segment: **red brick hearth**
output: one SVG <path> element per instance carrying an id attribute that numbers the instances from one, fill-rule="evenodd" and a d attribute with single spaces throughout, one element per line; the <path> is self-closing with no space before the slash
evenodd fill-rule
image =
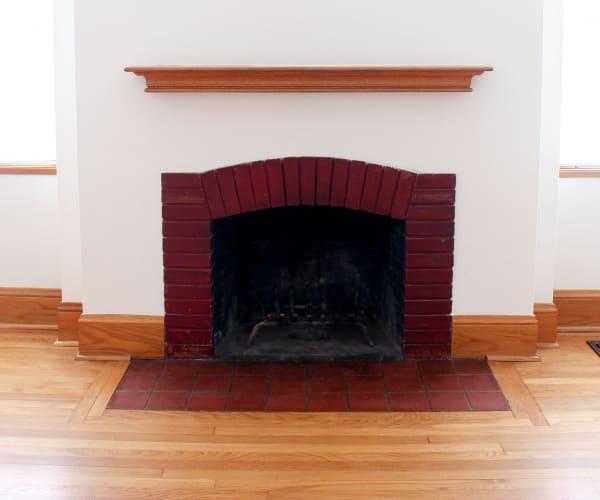
<path id="1" fill-rule="evenodd" d="M 163 173 L 162 178 L 164 275 L 165 291 L 165 345 L 167 357 L 186 358 L 206 358 L 212 356 L 211 277 L 211 220 L 271 208 L 297 205 L 340 207 L 386 216 L 406 222 L 403 350 L 405 358 L 442 358 L 450 356 L 453 251 L 454 247 L 455 174 L 420 174 L 363 162 L 340 159 L 302 157 L 266 160 L 232 166 L 202 173 Z"/>

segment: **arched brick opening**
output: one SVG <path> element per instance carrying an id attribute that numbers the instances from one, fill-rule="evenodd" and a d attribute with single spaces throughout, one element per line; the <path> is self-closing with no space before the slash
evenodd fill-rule
<path id="1" fill-rule="evenodd" d="M 259 161 L 226 167 L 202 173 L 163 173 L 162 178 L 164 281 L 165 287 L 165 351 L 167 357 L 204 358 L 212 356 L 211 279 L 211 260 L 210 251 L 211 221 L 243 213 L 289 206 L 320 206 L 341 207 L 405 220 L 405 266 L 403 352 L 406 358 L 437 358 L 450 356 L 455 184 L 455 174 L 422 174 L 358 161 L 333 158 L 291 157 Z"/>

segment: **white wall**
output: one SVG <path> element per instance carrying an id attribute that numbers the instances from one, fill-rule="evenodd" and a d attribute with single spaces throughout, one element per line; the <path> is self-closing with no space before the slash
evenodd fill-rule
<path id="1" fill-rule="evenodd" d="M 202 171 L 239 162 L 288 155 L 325 155 L 360 159 L 427 172 L 454 172 L 458 173 L 454 314 L 531 314 L 534 291 L 534 264 L 540 135 L 542 0 L 483 1 L 477 0 L 350 0 L 328 1 L 225 0 L 218 2 L 191 0 L 108 0 L 101 2 L 78 2 L 75 6 L 75 28 L 81 213 L 85 311 L 91 313 L 161 314 L 163 310 L 161 235 L 160 173 L 166 171 Z M 248 64 L 265 65 L 492 65 L 496 70 L 475 79 L 473 94 L 304 94 L 144 94 L 144 80 L 122 71 L 126 65 L 205 65 Z"/>
<path id="2" fill-rule="evenodd" d="M 557 224 L 558 228 L 558 238 L 555 289 L 575 289 L 600 290 L 600 178 L 561 178 L 559 183 Z"/>
<path id="3" fill-rule="evenodd" d="M 540 160 L 537 215 L 538 219 L 536 245 L 535 274 L 535 302 L 548 304 L 553 302 L 553 295 L 555 275 L 556 245 L 556 208 L 560 154 L 560 119 L 562 47 L 562 0 L 544 0 L 543 49 L 542 84 L 541 107 Z"/>
<path id="4" fill-rule="evenodd" d="M 0 287 L 60 288 L 58 261 L 57 179 L 53 175 L 0 175 Z"/>
<path id="5" fill-rule="evenodd" d="M 63 302 L 81 302 L 83 296 L 81 246 L 78 164 L 75 77 L 74 24 L 73 0 L 54 0 L 54 28 L 55 74 L 56 124 L 56 152 L 58 168 L 59 233 L 61 242 L 59 255 L 62 295 Z"/>

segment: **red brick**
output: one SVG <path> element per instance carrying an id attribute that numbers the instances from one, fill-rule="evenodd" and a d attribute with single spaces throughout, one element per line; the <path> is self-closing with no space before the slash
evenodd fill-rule
<path id="1" fill-rule="evenodd" d="M 415 189 L 412 195 L 411 204 L 417 205 L 426 204 L 454 205 L 455 201 L 455 191 L 450 189 L 431 190 L 427 189 Z"/>
<path id="2" fill-rule="evenodd" d="M 310 206 L 315 205 L 316 189 L 316 158 L 300 158 L 299 161 L 300 174 L 299 172 L 300 182 L 301 204 Z"/>
<path id="3" fill-rule="evenodd" d="M 450 358 L 450 344 L 405 344 L 403 348 L 404 355 L 406 359 L 416 359 L 439 358 Z"/>
<path id="4" fill-rule="evenodd" d="M 451 205 L 410 205 L 406 216 L 407 220 L 422 220 L 453 221 L 455 217 L 455 207 Z"/>
<path id="5" fill-rule="evenodd" d="M 212 321 L 210 315 L 193 315 L 189 314 L 181 315 L 165 314 L 165 328 L 170 329 L 208 329 L 212 328 Z"/>
<path id="6" fill-rule="evenodd" d="M 256 208 L 257 210 L 270 208 L 270 199 L 264 163 L 264 161 L 257 162 L 254 162 L 250 165 L 249 170 L 251 180 L 255 199 Z"/>
<path id="7" fill-rule="evenodd" d="M 197 188 L 201 187 L 201 179 L 203 174 L 197 173 L 162 173 L 161 178 L 161 184 L 163 188 L 177 187 L 188 188 Z"/>
<path id="8" fill-rule="evenodd" d="M 398 180 L 400 176 L 400 171 L 390 167 L 383 167 L 382 174 L 381 184 L 375 209 L 375 213 L 382 215 L 390 215 L 397 188 Z"/>
<path id="9" fill-rule="evenodd" d="M 420 284 L 452 284 L 452 269 L 405 269 L 405 284 L 409 285 Z"/>
<path id="10" fill-rule="evenodd" d="M 270 203 L 271 207 L 280 207 L 286 205 L 286 201 L 283 176 L 282 168 L 280 159 L 273 159 L 265 161 L 265 169 L 267 180 L 270 196 Z"/>
<path id="11" fill-rule="evenodd" d="M 329 158 L 318 158 L 317 163 L 316 174 L 317 178 L 316 183 L 316 205 L 329 206 L 330 204 L 330 196 L 332 179 L 333 163 L 333 159 Z"/>
<path id="12" fill-rule="evenodd" d="M 450 344 L 452 335 L 450 330 L 430 330 L 428 331 L 404 331 L 403 335 L 405 344 Z"/>
<path id="13" fill-rule="evenodd" d="M 406 331 L 411 330 L 426 330 L 451 329 L 452 319 L 450 315 L 421 315 L 405 314 L 404 321 L 404 328 Z"/>
<path id="14" fill-rule="evenodd" d="M 163 252 L 168 253 L 206 253 L 210 252 L 211 246 L 209 237 L 199 238 L 183 238 L 169 237 L 163 239 Z"/>
<path id="15" fill-rule="evenodd" d="M 210 236 L 210 221 L 189 221 L 187 222 L 163 222 L 162 226 L 163 228 L 163 236 L 168 237 L 206 237 Z"/>
<path id="16" fill-rule="evenodd" d="M 392 218 L 401 219 L 405 218 L 409 204 L 411 200 L 411 196 L 416 175 L 413 173 L 406 171 L 401 171 L 400 174 L 390 214 Z"/>
<path id="17" fill-rule="evenodd" d="M 451 268 L 453 265 L 453 253 L 411 253 L 406 256 L 406 268 Z"/>
<path id="18" fill-rule="evenodd" d="M 207 205 L 206 198 L 203 188 L 166 188 L 162 190 L 162 202 L 165 204 L 188 204 Z"/>
<path id="19" fill-rule="evenodd" d="M 191 329 L 186 329 L 168 328 L 165 333 L 165 341 L 170 344 L 196 344 L 209 345 L 212 341 L 212 333 L 210 329 L 199 329 L 195 330 Z"/>
<path id="20" fill-rule="evenodd" d="M 404 296 L 405 300 L 416 299 L 450 299 L 452 296 L 452 287 L 449 283 L 448 285 L 405 285 Z"/>
<path id="21" fill-rule="evenodd" d="M 168 357 L 183 359 L 201 359 L 212 357 L 213 349 L 211 345 L 177 345 L 167 344 L 167 349 L 166 349 Z"/>
<path id="22" fill-rule="evenodd" d="M 247 212 L 256 210 L 256 205 L 248 165 L 246 164 L 233 166 L 233 175 L 239 200 L 240 207 L 242 212 Z"/>
<path id="23" fill-rule="evenodd" d="M 453 252 L 454 248 L 454 239 L 451 237 L 418 238 L 413 237 L 408 237 L 405 241 L 406 253 L 446 252 Z"/>
<path id="24" fill-rule="evenodd" d="M 376 205 L 378 200 L 383 172 L 383 168 L 381 166 L 368 163 L 364 186 L 361 203 L 360 206 L 361 210 L 372 213 L 375 212 Z"/>
<path id="25" fill-rule="evenodd" d="M 208 171 L 202 177 L 202 183 L 205 193 L 207 202 L 212 219 L 221 218 L 226 216 L 226 213 L 218 182 L 216 176 L 215 171 Z"/>
<path id="26" fill-rule="evenodd" d="M 406 237 L 423 236 L 454 236 L 454 222 L 435 222 L 413 221 L 406 221 Z"/>
<path id="27" fill-rule="evenodd" d="M 304 411 L 306 407 L 306 394 L 278 394 L 270 393 L 267 404 L 267 411 Z"/>
<path id="28" fill-rule="evenodd" d="M 226 215 L 231 216 L 241 213 L 241 209 L 238 195 L 233 175 L 233 169 L 230 167 L 215 170 L 226 214 Z"/>
<path id="29" fill-rule="evenodd" d="M 338 159 L 334 159 L 331 191 L 331 199 L 330 203 L 332 207 L 341 207 L 345 206 L 346 192 L 348 183 L 348 179 L 350 167 L 350 163 L 348 160 Z"/>
<path id="30" fill-rule="evenodd" d="M 165 284 L 165 297 L 167 300 L 180 298 L 187 299 L 194 299 L 192 298 L 207 300 L 211 300 L 211 292 L 210 285 L 200 286 L 194 285 Z"/>
<path id="31" fill-rule="evenodd" d="M 211 314 L 211 301 L 207 300 L 195 299 L 191 300 L 187 299 L 172 299 L 165 302 L 165 309 L 167 313 L 182 314 Z"/>
<path id="32" fill-rule="evenodd" d="M 464 391 L 447 391 L 445 392 L 433 392 L 429 394 L 429 399 L 432 411 L 469 411 L 470 407 L 465 397 Z"/>
<path id="33" fill-rule="evenodd" d="M 454 188 L 456 184 L 456 174 L 418 174 L 415 184 L 415 188 Z"/>
<path id="34" fill-rule="evenodd" d="M 366 176 L 366 164 L 361 161 L 351 161 L 345 204 L 346 208 L 354 209 L 356 210 L 360 209 L 361 200 Z"/>
<path id="35" fill-rule="evenodd" d="M 164 267 L 170 269 L 175 268 L 198 269 L 210 269 L 210 254 L 187 254 L 165 253 L 163 256 Z"/>
<path id="36" fill-rule="evenodd" d="M 450 314 L 452 309 L 452 300 L 405 300 L 405 314 Z"/>
<path id="37" fill-rule="evenodd" d="M 283 158 L 282 165 L 284 178 L 286 202 L 286 206 L 296 206 L 300 204 L 300 185 L 298 159 L 296 158 Z"/>
<path id="38" fill-rule="evenodd" d="M 166 269 L 164 272 L 164 282 L 167 284 L 182 284 L 205 285 L 210 285 L 210 270 L 176 270 Z"/>

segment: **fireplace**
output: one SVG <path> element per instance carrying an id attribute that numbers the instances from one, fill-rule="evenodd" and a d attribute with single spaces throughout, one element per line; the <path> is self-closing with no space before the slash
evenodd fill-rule
<path id="1" fill-rule="evenodd" d="M 163 173 L 163 236 L 165 299 L 165 350 L 167 357 L 297 361 L 345 359 L 386 359 L 450 357 L 455 180 L 454 174 L 418 174 L 389 167 L 341 159 L 303 157 L 259 161 L 196 174 Z"/>

